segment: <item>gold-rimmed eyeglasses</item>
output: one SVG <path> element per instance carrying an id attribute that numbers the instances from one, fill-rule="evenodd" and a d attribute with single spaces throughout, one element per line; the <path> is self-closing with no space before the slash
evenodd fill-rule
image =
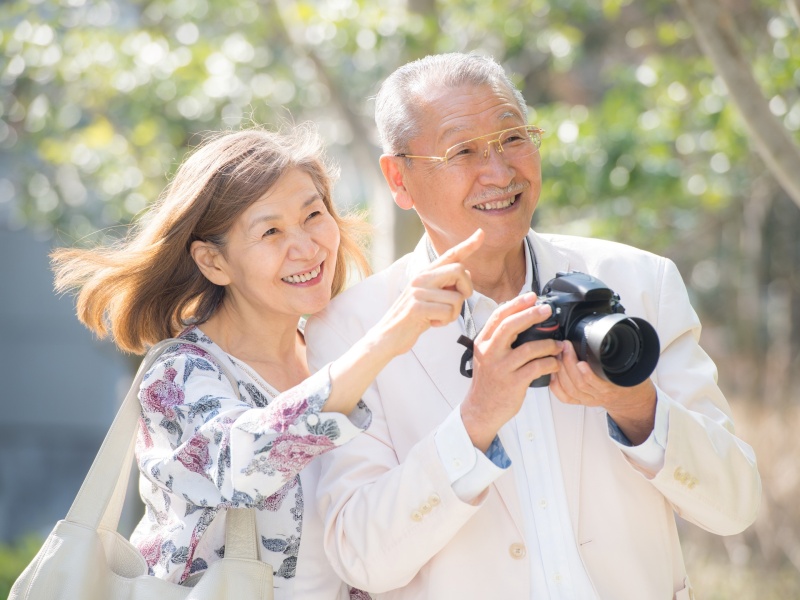
<path id="1" fill-rule="evenodd" d="M 401 153 L 394 156 L 412 159 L 423 159 L 433 161 L 442 162 L 447 166 L 456 166 L 469 167 L 482 164 L 489 158 L 490 148 L 494 145 L 498 154 L 504 155 L 509 160 L 513 160 L 534 154 L 541 147 L 541 136 L 544 130 L 531 126 L 518 126 L 476 137 L 456 144 L 447 149 L 444 156 L 424 156 Z"/>

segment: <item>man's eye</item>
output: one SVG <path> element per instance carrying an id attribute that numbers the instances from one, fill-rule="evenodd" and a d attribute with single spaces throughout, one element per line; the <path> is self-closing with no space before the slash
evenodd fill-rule
<path id="1" fill-rule="evenodd" d="M 475 153 L 475 148 L 468 146 L 463 146 L 453 149 L 450 154 L 449 159 L 456 159 L 462 157 L 466 157 Z"/>

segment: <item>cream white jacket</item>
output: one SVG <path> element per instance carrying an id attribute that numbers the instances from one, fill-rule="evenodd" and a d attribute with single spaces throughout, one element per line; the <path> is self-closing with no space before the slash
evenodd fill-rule
<path id="1" fill-rule="evenodd" d="M 658 331 L 662 353 L 653 378 L 661 401 L 669 403 L 669 423 L 664 466 L 657 474 L 638 470 L 610 440 L 605 410 L 563 404 L 546 389 L 530 389 L 527 401 L 551 402 L 569 512 L 579 552 L 599 597 L 607 600 L 689 599 L 690 592 L 673 513 L 720 536 L 738 533 L 754 522 L 762 487 L 752 448 L 735 436 L 729 407 L 716 383 L 716 367 L 698 344 L 700 325 L 676 267 L 670 260 L 617 243 L 575 237 L 537 234 L 530 232 L 542 285 L 561 271 L 577 270 L 591 274 L 619 293 L 627 314 L 647 319 Z M 459 373 L 461 323 L 424 332 L 412 351 L 396 358 L 383 370 L 364 397 L 374 416 L 368 432 L 321 458 L 316 498 L 324 522 L 323 541 L 328 558 L 341 578 L 379 598 L 529 599 L 531 584 L 525 537 L 514 474 L 506 471 L 473 505 L 460 501 L 453 492 L 432 438 L 437 426 L 461 403 L 471 382 Z M 410 279 L 429 262 L 422 242 L 414 252 L 337 297 L 324 312 L 310 319 L 305 331 L 310 365 L 316 369 L 340 355 L 382 316 Z"/>

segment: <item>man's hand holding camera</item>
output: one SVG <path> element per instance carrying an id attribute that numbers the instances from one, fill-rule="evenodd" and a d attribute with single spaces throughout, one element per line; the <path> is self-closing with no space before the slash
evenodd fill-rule
<path id="1" fill-rule="evenodd" d="M 472 385 L 461 407 L 462 421 L 475 447 L 482 451 L 486 451 L 501 427 L 518 413 L 530 383 L 541 376 L 555 373 L 561 367 L 557 358 L 567 343 L 553 339 L 542 339 L 512 348 L 512 344 L 520 333 L 548 319 L 553 311 L 549 305 L 536 305 L 537 296 L 533 293 L 526 293 L 497 308 L 474 341 L 473 374 Z"/>
<path id="2" fill-rule="evenodd" d="M 550 389 L 563 403 L 584 405 L 590 407 L 603 407 L 633 444 L 638 445 L 645 441 L 652 431 L 655 417 L 656 397 L 655 386 L 649 378 L 634 387 L 622 387 L 604 380 L 597 376 L 587 362 L 579 360 L 572 343 L 565 343 L 563 352 L 558 358 L 559 368 L 551 377 Z"/>
<path id="3" fill-rule="evenodd" d="M 461 372 L 474 378 L 469 394 L 462 406 L 462 420 L 476 448 L 486 450 L 501 426 L 517 413 L 525 397 L 526 387 L 549 387 L 563 403 L 604 408 L 632 443 L 637 446 L 650 436 L 655 420 L 656 390 L 649 377 L 658 362 L 660 346 L 656 330 L 644 319 L 627 316 L 618 296 L 601 281 L 587 274 L 574 271 L 558 274 L 544 286 L 541 298 L 529 292 L 496 309 L 474 343 L 473 370 Z"/>

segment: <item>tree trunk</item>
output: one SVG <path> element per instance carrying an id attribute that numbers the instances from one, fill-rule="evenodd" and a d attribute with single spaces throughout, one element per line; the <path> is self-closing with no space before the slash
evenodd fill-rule
<path id="1" fill-rule="evenodd" d="M 800 0 L 787 0 L 788 9 L 794 21 L 798 28 L 800 28 Z"/>
<path id="2" fill-rule="evenodd" d="M 797 205 L 800 206 L 800 149 L 793 141 L 788 132 L 771 112 L 767 102 L 737 42 L 738 35 L 732 19 L 721 7 L 718 0 L 678 0 L 679 5 L 694 29 L 697 42 L 726 84 L 730 96 L 741 112 L 744 122 L 759 154 L 772 174 Z M 797 0 L 789 0 L 791 6 L 794 2 L 796 7 Z"/>

